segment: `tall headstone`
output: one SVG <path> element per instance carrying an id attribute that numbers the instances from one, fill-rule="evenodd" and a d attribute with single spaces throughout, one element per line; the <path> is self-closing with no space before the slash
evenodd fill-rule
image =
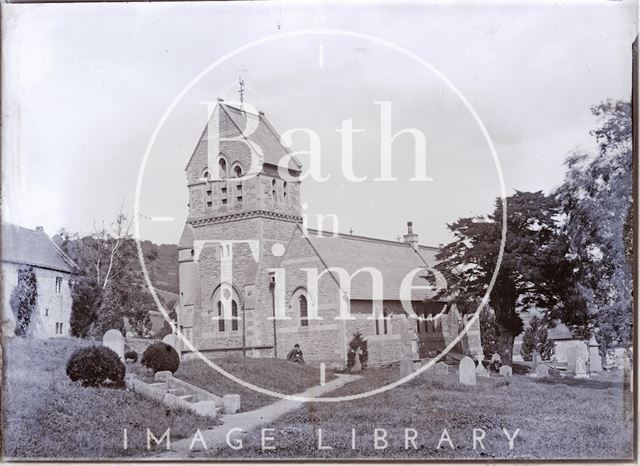
<path id="1" fill-rule="evenodd" d="M 538 351 L 534 351 L 532 355 L 532 368 L 535 370 L 538 366 L 540 364 L 541 360 L 540 353 L 539 355 Z"/>
<path id="2" fill-rule="evenodd" d="M 398 315 L 398 322 L 401 346 L 400 365 L 400 378 L 403 378 L 412 373 L 420 366 L 420 361 L 418 353 L 418 339 L 415 333 L 415 326 L 410 325 L 408 318 L 404 315 Z"/>
<path id="3" fill-rule="evenodd" d="M 586 364 L 584 360 L 580 358 L 579 357 L 576 361 L 576 365 L 575 376 L 577 378 L 587 378 L 589 377 L 587 373 L 586 366 Z"/>
<path id="4" fill-rule="evenodd" d="M 354 363 L 350 370 L 350 372 L 360 372 L 362 369 L 360 358 L 360 356 L 362 352 L 361 348 L 358 347 L 355 352 L 354 355 Z"/>
<path id="5" fill-rule="evenodd" d="M 589 372 L 592 373 L 602 372 L 602 361 L 601 356 L 599 350 L 599 346 L 595 337 L 593 334 L 589 342 Z"/>
<path id="6" fill-rule="evenodd" d="M 501 376 L 511 377 L 512 375 L 512 367 L 507 365 L 504 365 L 500 367 L 499 372 Z"/>
<path id="7" fill-rule="evenodd" d="M 114 351 L 120 358 L 124 363 L 124 339 L 122 334 L 119 330 L 115 329 L 110 329 L 104 334 L 103 339 L 103 346 L 107 347 Z"/>
<path id="8" fill-rule="evenodd" d="M 576 369 L 576 365 L 578 357 L 578 349 L 574 346 L 572 346 L 568 348 L 567 353 L 567 372 L 573 374 L 575 374 Z"/>
<path id="9" fill-rule="evenodd" d="M 171 346 L 180 354 L 180 338 L 175 334 L 169 334 L 164 337 L 162 341 L 166 344 L 170 345 Z"/>
<path id="10" fill-rule="evenodd" d="M 458 370 L 459 382 L 464 385 L 475 386 L 476 384 L 476 367 L 474 361 L 469 357 L 465 355 L 460 362 Z"/>

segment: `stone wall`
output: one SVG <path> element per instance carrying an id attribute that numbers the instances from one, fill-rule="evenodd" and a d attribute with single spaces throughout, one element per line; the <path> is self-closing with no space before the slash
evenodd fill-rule
<path id="1" fill-rule="evenodd" d="M 36 277 L 38 293 L 36 307 L 31 318 L 30 330 L 35 338 L 44 338 L 70 336 L 70 319 L 72 304 L 70 281 L 73 276 L 67 273 L 34 267 Z M 2 261 L 3 314 L 2 319 L 12 322 L 6 325 L 7 329 L 13 331 L 15 323 L 15 318 L 10 306 L 10 297 L 18 282 L 18 275 L 19 265 Z M 62 280 L 59 290 L 55 287 L 57 277 Z"/>

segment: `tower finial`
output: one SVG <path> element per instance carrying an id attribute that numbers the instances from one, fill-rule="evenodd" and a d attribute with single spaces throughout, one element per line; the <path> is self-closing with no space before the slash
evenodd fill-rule
<path id="1" fill-rule="evenodd" d="M 241 75 L 240 77 L 239 75 L 239 89 L 240 103 L 242 104 L 244 101 L 244 95 L 245 91 L 244 84 L 244 80 Z"/>

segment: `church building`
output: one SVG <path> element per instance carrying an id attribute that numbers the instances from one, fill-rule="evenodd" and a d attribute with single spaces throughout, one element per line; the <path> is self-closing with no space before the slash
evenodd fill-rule
<path id="1" fill-rule="evenodd" d="M 300 193 L 302 166 L 280 142 L 280 137 L 261 111 L 257 114 L 219 100 L 216 110 L 217 117 L 208 123 L 219 125 L 216 132 L 206 127 L 186 167 L 187 186 L 189 191 L 189 214 L 178 246 L 180 294 L 176 307 L 178 328 L 191 344 L 209 358 L 239 353 L 251 357 L 285 357 L 295 344 L 299 344 L 308 363 L 323 363 L 335 367 L 346 366 L 349 343 L 357 331 L 366 339 L 370 366 L 399 361 L 401 354 L 401 321 L 408 318 L 402 301 L 409 302 L 418 317 L 408 320 L 422 358 L 435 355 L 452 341 L 466 322 L 452 303 L 434 300 L 435 290 L 447 284 L 428 271 L 436 264 L 437 248 L 420 245 L 410 223 L 403 242 L 303 229 Z M 260 172 L 246 177 L 252 161 L 250 148 L 243 140 L 229 141 L 240 136 L 248 125 L 255 129 L 246 138 L 261 148 L 265 157 Z M 479 327 L 476 323 L 455 349 L 481 358 Z M 209 143 L 217 149 L 216 170 L 209 166 Z M 379 284 L 373 280 L 369 268 L 378 270 L 382 279 Z M 402 282 L 410 286 L 408 295 L 402 296 Z M 317 271 L 318 280 L 309 280 L 310 269 Z M 278 167 L 283 163 L 288 176 L 282 177 Z M 346 312 L 350 319 L 336 319 Z M 211 134 L 218 135 L 216 141 L 209 141 Z"/>

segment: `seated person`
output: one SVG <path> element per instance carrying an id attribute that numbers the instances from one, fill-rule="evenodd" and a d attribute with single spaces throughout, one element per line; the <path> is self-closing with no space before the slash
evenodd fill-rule
<path id="1" fill-rule="evenodd" d="M 296 343 L 293 349 L 289 352 L 287 356 L 287 360 L 290 361 L 298 363 L 305 364 L 303 357 L 303 354 L 300 348 L 300 345 Z"/>

